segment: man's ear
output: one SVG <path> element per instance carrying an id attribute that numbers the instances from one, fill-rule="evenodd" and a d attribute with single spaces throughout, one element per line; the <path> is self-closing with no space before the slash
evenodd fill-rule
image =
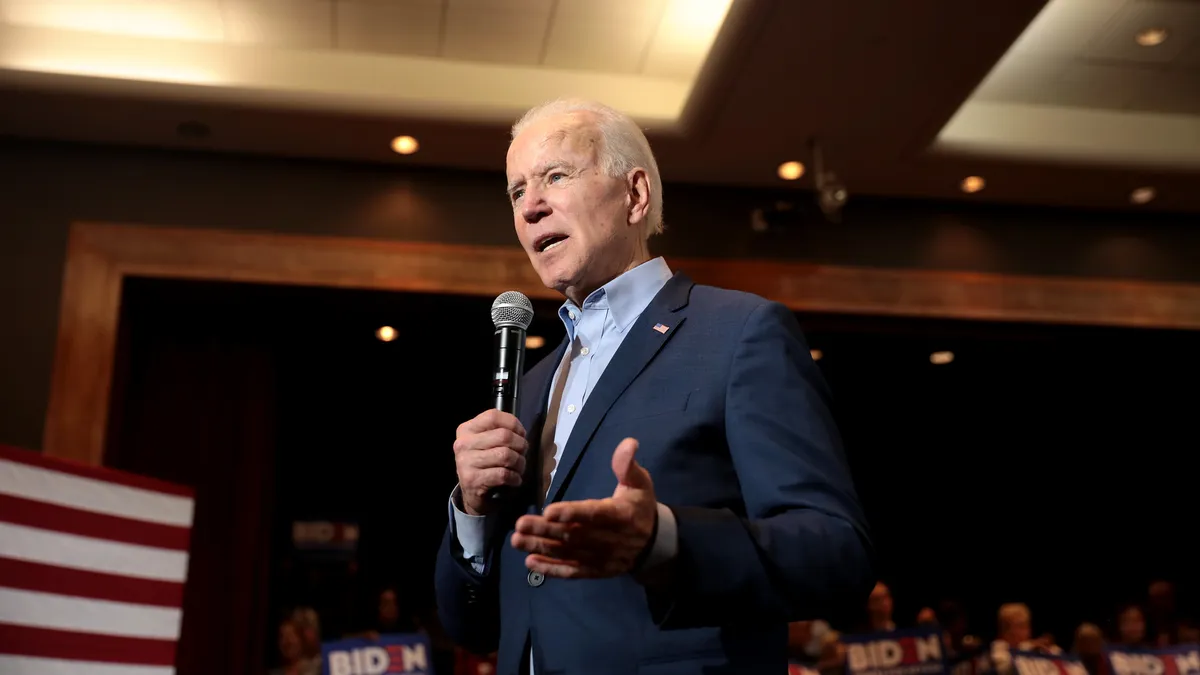
<path id="1" fill-rule="evenodd" d="M 645 222 L 649 212 L 651 197 L 651 188 L 647 171 L 641 167 L 636 167 L 627 174 L 627 190 L 628 222 L 632 225 L 639 225 Z"/>

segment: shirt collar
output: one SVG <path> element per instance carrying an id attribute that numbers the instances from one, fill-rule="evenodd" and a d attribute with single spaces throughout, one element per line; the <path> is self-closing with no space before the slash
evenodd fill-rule
<path id="1" fill-rule="evenodd" d="M 607 308 L 611 313 L 615 325 L 619 332 L 624 332 L 645 309 L 673 275 L 663 257 L 656 257 L 622 274 L 590 294 L 583 303 L 583 309 L 596 309 Z M 566 326 L 569 335 L 573 335 L 574 325 L 582 315 L 575 303 L 569 299 L 560 307 L 559 316 Z M 576 320 L 572 321 L 569 314 L 571 310 L 575 312 Z"/>

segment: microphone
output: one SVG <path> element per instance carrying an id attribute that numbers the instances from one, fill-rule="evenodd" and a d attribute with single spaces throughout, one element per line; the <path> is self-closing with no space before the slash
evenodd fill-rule
<path id="1" fill-rule="evenodd" d="M 520 380 L 523 373 L 526 334 L 534 315 L 532 303 L 524 294 L 516 291 L 507 291 L 496 297 L 491 308 L 491 317 L 495 328 L 493 344 L 494 350 L 492 376 L 492 392 L 494 409 L 516 415 L 520 399 Z M 508 486 L 497 486 L 489 492 L 488 499 L 500 499 L 509 491 Z"/>

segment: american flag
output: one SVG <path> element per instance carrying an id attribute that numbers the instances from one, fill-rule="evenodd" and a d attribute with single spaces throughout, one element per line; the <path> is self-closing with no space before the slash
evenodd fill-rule
<path id="1" fill-rule="evenodd" d="M 86 466 L 0 445 L 0 674 L 13 675 L 166 675 L 175 673 L 175 652 L 180 630 L 194 500 L 190 489 L 109 469 Z"/>

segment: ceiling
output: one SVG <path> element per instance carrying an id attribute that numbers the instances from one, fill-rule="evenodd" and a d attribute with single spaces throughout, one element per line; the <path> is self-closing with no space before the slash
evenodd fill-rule
<path id="1" fill-rule="evenodd" d="M 812 138 L 850 194 L 1200 213 L 1200 0 L 908 0 L 883 4 L 874 0 L 0 0 L 0 135 L 36 138 L 494 171 L 501 185 L 508 126 L 528 106 L 566 94 L 596 98 L 626 110 L 648 129 L 666 181 L 814 189 Z M 421 148 L 411 156 L 392 153 L 390 140 L 401 133 L 417 137 Z M 775 167 L 792 159 L 809 168 L 798 181 L 780 180 Z M 1162 44 L 1143 48 L 1134 38 L 1148 28 L 1166 29 Z M 983 190 L 964 194 L 959 185 L 970 174 L 986 178 Z M 1131 191 L 1153 186 L 1156 196 L 1147 204 L 1131 204 Z"/>

